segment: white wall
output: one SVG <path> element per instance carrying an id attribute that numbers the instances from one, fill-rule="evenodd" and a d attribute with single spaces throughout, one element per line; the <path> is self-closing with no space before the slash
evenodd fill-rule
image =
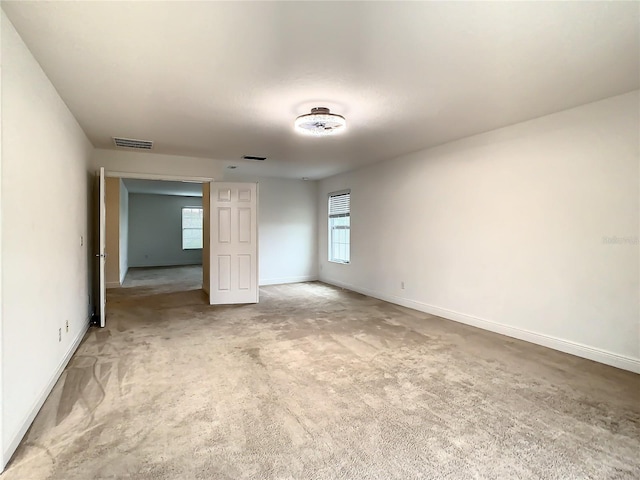
<path id="1" fill-rule="evenodd" d="M 225 163 L 214 159 L 160 154 L 127 150 L 117 150 L 95 149 L 93 155 L 94 169 L 103 166 L 107 172 L 123 172 L 133 174 L 139 173 L 187 177 L 195 176 L 213 178 L 220 180 L 224 176 Z"/>
<path id="2" fill-rule="evenodd" d="M 182 250 L 182 207 L 202 206 L 202 198 L 165 195 L 141 194 L 129 193 L 129 240 L 128 251 L 130 267 L 170 266 L 183 265 L 194 265 L 202 263 L 202 250 Z"/>
<path id="3" fill-rule="evenodd" d="M 129 236 L 128 232 L 129 214 L 129 193 L 122 179 L 119 179 L 120 184 L 119 217 L 119 266 L 120 284 L 122 285 L 127 273 L 129 264 L 128 255 L 128 240 Z"/>
<path id="4" fill-rule="evenodd" d="M 2 133 L 3 119 L 1 113 L 0 114 L 0 363 L 3 359 L 3 349 L 2 345 L 4 336 L 3 331 L 3 323 L 4 319 L 3 310 L 2 281 L 2 273 L 3 269 L 2 260 L 2 227 L 3 223 L 2 204 L 2 143 L 1 139 Z M 2 371 L 2 367 L 0 364 L 0 473 L 2 472 L 9 458 L 5 456 L 4 442 L 3 409 L 3 389 L 4 383 Z M 3 50 L 5 49 L 0 48 L 0 93 L 2 93 L 3 63 Z M 0 36 L 5 23 L 4 12 L 0 12 Z M 2 95 L 0 94 L 0 112 L 2 111 Z M 3 41 L 0 37 L 0 47 Z"/>
<path id="5" fill-rule="evenodd" d="M 77 123 L 3 12 L 1 16 L 2 84 L 2 253 L 2 466 L 7 462 L 88 327 L 87 309 L 89 272 L 88 267 L 88 167 L 93 148 Z M 62 329 L 62 340 L 58 341 L 58 329 Z M 69 333 L 64 327 L 69 320 Z"/>
<path id="6" fill-rule="evenodd" d="M 639 224 L 639 95 L 637 91 L 388 161 L 321 181 L 319 191 L 320 279 L 387 300 L 631 370 L 640 371 Z M 332 264 L 327 261 L 327 193 L 351 187 L 352 229 L 351 265 Z M 606 243 L 606 237 L 619 237 L 617 244 Z"/>
<path id="7" fill-rule="evenodd" d="M 264 177 L 246 176 L 237 170 L 233 172 L 225 169 L 225 162 L 209 159 L 154 154 L 150 153 L 95 149 L 93 162 L 96 167 L 103 166 L 110 172 L 143 173 L 155 175 L 207 177 L 220 181 L 259 182 L 259 239 L 260 285 L 312 280 L 317 279 L 317 210 L 316 206 L 317 182 Z"/>
<path id="8" fill-rule="evenodd" d="M 247 176 L 227 174 L 225 181 L 258 182 L 259 195 L 258 214 L 259 250 L 259 285 L 265 285 L 317 280 L 317 182 L 297 180 Z"/>
<path id="9" fill-rule="evenodd" d="M 313 280 L 317 280 L 317 210 L 316 206 L 317 182 L 306 182 L 298 180 L 263 178 L 258 180 L 259 196 L 258 216 L 259 230 L 259 246 L 260 250 L 259 267 L 260 285 L 288 283 Z"/>

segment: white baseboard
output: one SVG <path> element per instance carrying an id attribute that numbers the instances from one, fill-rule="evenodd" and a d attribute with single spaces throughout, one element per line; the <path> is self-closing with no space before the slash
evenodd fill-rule
<path id="1" fill-rule="evenodd" d="M 3 460 L 8 463 L 44 403 L 53 389 L 56 383 L 83 339 L 90 326 L 90 319 L 87 319 L 86 324 L 77 335 L 66 354 L 62 359 L 50 380 L 37 397 L 34 402 L 30 410 L 28 415 L 24 420 L 20 428 L 3 452 Z M 1 464 L 0 473 L 3 471 L 6 464 Z"/>
<path id="2" fill-rule="evenodd" d="M 614 353 L 601 349 L 520 328 L 507 325 L 424 303 L 386 294 L 328 279 L 320 278 L 322 282 L 360 293 L 372 297 L 433 315 L 486 330 L 539 345 L 611 366 L 636 373 L 640 373 L 640 359 Z"/>
<path id="3" fill-rule="evenodd" d="M 284 277 L 274 278 L 261 279 L 258 286 L 263 286 L 280 284 L 295 283 L 313 281 L 319 280 L 318 279 L 317 275 L 313 275 L 309 276 Z"/>

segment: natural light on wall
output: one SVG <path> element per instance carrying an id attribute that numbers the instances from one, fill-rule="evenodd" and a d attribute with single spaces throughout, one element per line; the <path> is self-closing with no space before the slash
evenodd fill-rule
<path id="1" fill-rule="evenodd" d="M 350 191 L 343 191 L 329 194 L 328 216 L 329 244 L 329 261 L 340 263 L 350 263 Z"/>
<path id="2" fill-rule="evenodd" d="M 183 250 L 192 249 L 203 249 L 203 209 L 199 207 L 184 207 L 182 210 L 182 246 Z"/>

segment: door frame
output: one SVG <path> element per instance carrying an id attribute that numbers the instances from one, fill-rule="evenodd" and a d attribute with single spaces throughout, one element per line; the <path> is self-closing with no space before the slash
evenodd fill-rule
<path id="1" fill-rule="evenodd" d="M 180 181 L 194 183 L 208 183 L 216 181 L 211 177 L 189 176 L 169 175 L 145 173 L 126 172 L 110 171 L 105 171 L 105 177 L 127 178 L 134 179 L 156 180 L 165 181 Z"/>
<path id="2" fill-rule="evenodd" d="M 188 176 L 172 175 L 132 172 L 123 172 L 104 169 L 104 178 L 138 179 L 166 181 L 179 181 L 192 183 L 209 184 L 216 180 L 212 177 Z M 98 286 L 98 298 L 100 298 L 102 288 L 100 284 Z M 102 235 L 101 229 L 99 224 L 98 236 Z M 98 173 L 103 167 L 99 166 L 97 169 Z M 203 270 L 203 288 L 204 286 L 204 268 Z M 105 305 L 104 310 L 106 310 L 106 302 L 103 304 Z M 106 290 L 105 293 L 105 301 L 106 299 Z M 100 283 L 99 278 L 97 283 Z M 98 201 L 100 203 L 99 198 Z"/>
<path id="3" fill-rule="evenodd" d="M 106 283 L 105 279 L 106 261 L 106 177 L 104 167 L 100 167 L 98 173 L 98 230 L 98 252 L 96 256 L 98 260 L 99 296 L 98 294 L 99 308 L 99 312 L 98 325 L 103 329 L 106 325 Z"/>

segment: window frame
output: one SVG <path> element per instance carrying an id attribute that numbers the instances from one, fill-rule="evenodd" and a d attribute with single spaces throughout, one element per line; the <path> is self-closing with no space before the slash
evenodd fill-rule
<path id="1" fill-rule="evenodd" d="M 328 210 L 327 215 L 328 241 L 328 255 L 327 260 L 332 263 L 347 265 L 351 264 L 351 237 L 350 233 L 351 227 L 351 210 L 350 206 L 351 198 L 351 189 L 347 189 L 329 193 L 327 197 L 327 206 Z M 334 230 L 344 229 L 348 230 L 347 253 L 347 259 L 343 258 L 337 258 L 337 255 L 334 255 L 334 248 L 336 243 L 333 238 Z M 348 195 L 348 211 L 345 213 L 331 214 L 331 199 L 342 195 Z M 348 225 L 336 227 L 332 224 L 332 219 L 336 218 L 348 218 Z"/>
<path id="2" fill-rule="evenodd" d="M 182 206 L 181 209 L 181 246 L 183 251 L 198 250 L 202 250 L 204 245 L 204 210 L 202 206 Z M 185 210 L 200 210 L 202 222 L 200 228 L 189 227 L 185 227 Z M 185 230 L 199 230 L 201 234 L 201 242 L 199 247 L 185 247 L 185 235 L 184 237 Z"/>

